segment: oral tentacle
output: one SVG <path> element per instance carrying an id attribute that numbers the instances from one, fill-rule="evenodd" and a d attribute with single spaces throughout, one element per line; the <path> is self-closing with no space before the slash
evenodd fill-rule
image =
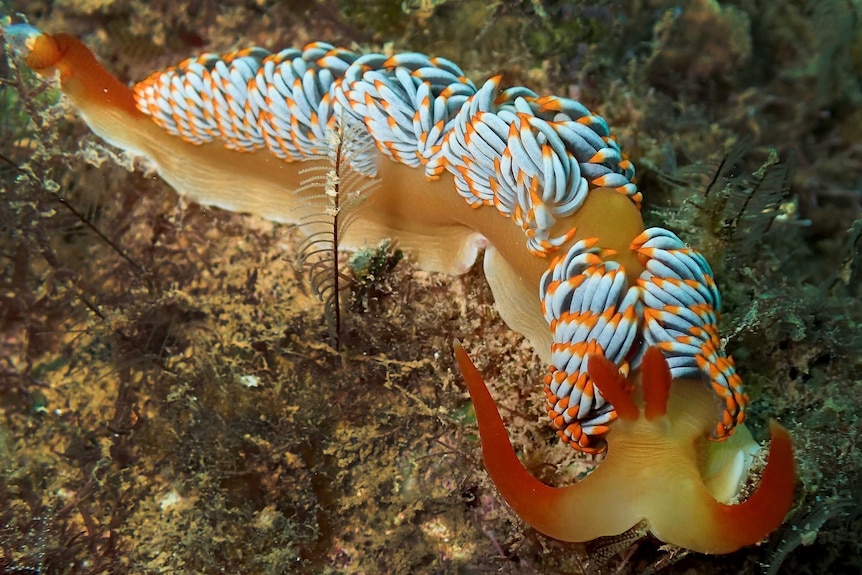
<path id="1" fill-rule="evenodd" d="M 510 441 L 497 407 L 481 375 L 460 343 L 456 340 L 453 345 L 454 353 L 460 370 L 465 381 L 475 410 L 481 439 L 483 459 L 487 471 L 503 497 L 516 513 L 528 523 L 546 534 L 552 521 L 551 515 L 554 504 L 559 498 L 559 492 L 534 478 L 526 469 L 518 458 Z"/>
<path id="2" fill-rule="evenodd" d="M 624 478 L 601 466 L 585 479 L 574 485 L 558 488 L 550 487 L 533 477 L 518 458 L 510 441 L 496 405 L 478 371 L 461 345 L 456 341 L 453 347 L 458 364 L 467 385 L 476 413 L 482 445 L 483 459 L 487 472 L 505 500 L 524 521 L 542 533 L 561 541 L 584 542 L 600 537 L 622 533 L 640 521 L 630 512 L 637 507 L 632 505 L 625 489 Z"/>
<path id="3" fill-rule="evenodd" d="M 760 542 L 783 522 L 792 505 L 795 485 L 795 467 L 790 436 L 786 429 L 773 420 L 770 424 L 772 438 L 766 467 L 762 472 L 759 487 L 744 501 L 737 504 L 721 504 L 700 484 L 676 490 L 673 500 L 663 501 L 662 512 L 653 516 L 650 522 L 652 532 L 661 540 L 703 553 L 720 554 L 733 552 L 745 546 Z"/>

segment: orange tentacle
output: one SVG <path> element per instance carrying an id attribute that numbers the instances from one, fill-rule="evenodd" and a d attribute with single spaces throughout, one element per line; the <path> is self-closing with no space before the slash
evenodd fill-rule
<path id="1" fill-rule="evenodd" d="M 722 505 L 714 511 L 715 523 L 721 527 L 729 545 L 733 545 L 737 548 L 759 542 L 778 527 L 784 520 L 792 505 L 794 493 L 796 476 L 791 439 L 787 430 L 773 419 L 770 423 L 770 430 L 772 437 L 768 461 L 762 475 L 759 488 L 743 502 L 736 505 Z"/>
<path id="2" fill-rule="evenodd" d="M 619 372 L 619 368 L 613 363 L 602 355 L 593 354 L 588 359 L 588 373 L 604 398 L 613 405 L 620 419 L 626 421 L 635 421 L 639 415 L 638 409 L 634 402 L 632 394 L 633 390 L 624 376 Z"/>
<path id="3" fill-rule="evenodd" d="M 480 374 L 461 344 L 456 340 L 453 345 L 456 358 L 467 385 L 476 414 L 482 443 L 483 460 L 489 474 L 506 501 L 521 518 L 541 531 L 548 533 L 547 510 L 553 507 L 553 503 L 557 498 L 556 490 L 535 479 L 525 468 L 515 453 L 496 405 L 487 388 Z"/>
<path id="4" fill-rule="evenodd" d="M 649 422 L 666 415 L 672 377 L 668 364 L 659 347 L 651 346 L 645 353 L 642 363 L 642 389 L 645 406 L 644 416 Z"/>
<path id="5" fill-rule="evenodd" d="M 549 487 L 533 477 L 516 456 L 497 408 L 481 376 L 457 340 L 453 345 L 456 357 L 468 387 L 476 412 L 482 444 L 483 461 L 492 480 L 505 500 L 525 522 L 546 535 L 564 541 L 581 542 L 608 535 L 615 535 L 623 532 L 638 522 L 639 518 L 633 515 L 634 506 L 628 504 L 632 498 L 625 488 L 626 478 L 603 465 L 577 484 L 558 488 Z"/>

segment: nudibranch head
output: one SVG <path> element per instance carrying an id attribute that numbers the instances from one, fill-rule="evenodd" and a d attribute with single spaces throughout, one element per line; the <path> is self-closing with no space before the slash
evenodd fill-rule
<path id="1" fill-rule="evenodd" d="M 614 406 L 618 419 L 608 436 L 607 456 L 586 479 L 568 487 L 552 488 L 533 478 L 516 457 L 498 412 L 483 381 L 464 350 L 456 342 L 455 353 L 476 409 L 486 468 L 504 498 L 525 521 L 543 533 L 560 540 L 581 542 L 622 533 L 643 522 L 659 540 L 702 553 L 728 553 L 761 540 L 782 522 L 791 505 L 795 483 L 795 470 L 789 433 L 774 420 L 770 425 L 772 440 L 770 453 L 758 487 L 743 503 L 732 505 L 718 501 L 711 491 L 705 471 L 712 447 L 724 445 L 709 440 L 716 400 L 700 380 L 673 379 L 661 348 L 649 347 L 638 371 L 626 378 L 613 363 L 598 353 L 588 358 L 588 373 L 606 400 Z"/>
<path id="2" fill-rule="evenodd" d="M 606 233 L 600 238 L 587 238 L 571 245 L 566 255 L 554 260 L 542 278 L 539 291 L 543 313 L 553 334 L 550 374 L 545 378 L 548 413 L 561 438 L 577 449 L 589 453 L 600 453 L 606 449 L 605 436 L 617 415 L 612 405 L 597 391 L 587 368 L 588 357 L 599 352 L 626 373 L 637 371 L 647 347 L 656 346 L 664 352 L 674 380 L 705 378 L 715 397 L 721 401 L 721 417 L 710 433 L 717 440 L 728 439 L 737 425 L 743 422 L 748 399 L 732 359 L 725 354 L 717 329 L 721 301 L 709 264 L 702 255 L 688 246 L 668 229 L 652 228 L 638 232 L 628 228 L 622 233 L 632 239 L 622 248 L 617 244 L 610 251 Z"/>

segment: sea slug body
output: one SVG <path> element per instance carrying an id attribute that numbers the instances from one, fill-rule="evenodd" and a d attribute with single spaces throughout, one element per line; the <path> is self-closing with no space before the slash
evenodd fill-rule
<path id="1" fill-rule="evenodd" d="M 455 351 L 477 410 L 486 467 L 505 499 L 526 522 L 558 540 L 581 541 L 618 534 L 643 521 L 663 541 L 706 553 L 725 553 L 759 541 L 781 523 L 792 502 L 795 474 L 789 434 L 773 422 L 772 449 L 758 489 L 744 502 L 733 506 L 754 443 L 743 424 L 748 400 L 731 358 L 724 353 L 717 329 L 720 299 L 708 261 L 667 229 L 643 227 L 633 165 L 624 155 L 604 120 L 571 99 L 539 95 L 524 87 L 501 89 L 499 76 L 476 87 L 453 62 L 416 53 L 361 55 L 320 42 L 275 53 L 258 48 L 195 57 L 151 76 L 130 89 L 111 76 L 79 40 L 64 34 L 49 35 L 24 24 L 6 27 L 3 34 L 23 53 L 29 66 L 41 75 L 59 74 L 62 89 L 94 131 L 110 143 L 147 158 L 170 185 L 196 202 L 298 223 L 313 215 L 303 195 L 299 167 L 318 166 L 329 152 L 328 133 L 347 125 L 364 127 L 372 144 L 351 156 L 355 171 L 380 180 L 380 188 L 360 205 L 341 245 L 349 250 L 393 236 L 423 269 L 463 274 L 484 248 L 484 268 L 500 313 L 509 326 L 526 336 L 549 367 L 545 382 L 548 415 L 563 442 L 588 453 L 608 453 L 592 475 L 572 487 L 553 489 L 533 479 L 516 458 L 494 403 L 462 347 Z"/>

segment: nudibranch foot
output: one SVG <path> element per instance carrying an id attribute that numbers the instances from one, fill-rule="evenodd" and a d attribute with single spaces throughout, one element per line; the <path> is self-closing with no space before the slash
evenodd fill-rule
<path id="1" fill-rule="evenodd" d="M 519 516 L 539 531 L 559 540 L 582 542 L 606 536 L 618 535 L 645 521 L 650 532 L 664 542 L 704 553 L 728 553 L 761 540 L 781 523 L 792 505 L 795 482 L 795 470 L 790 437 L 786 429 L 773 420 L 770 424 L 772 438 L 768 462 L 761 475 L 759 487 L 743 502 L 733 505 L 721 503 L 708 488 L 702 474 L 702 462 L 715 442 L 709 441 L 710 414 L 714 414 L 714 399 L 700 381 L 671 380 L 669 366 L 658 346 L 647 349 L 641 368 L 630 378 L 624 377 L 613 363 L 597 353 L 589 358 L 589 374 L 604 397 L 613 403 L 619 417 L 607 439 L 608 448 L 606 457 L 588 477 L 574 485 L 560 488 L 549 487 L 533 477 L 516 456 L 496 406 L 482 378 L 462 346 L 455 341 L 454 351 L 475 407 L 486 469 L 503 497 Z"/>

